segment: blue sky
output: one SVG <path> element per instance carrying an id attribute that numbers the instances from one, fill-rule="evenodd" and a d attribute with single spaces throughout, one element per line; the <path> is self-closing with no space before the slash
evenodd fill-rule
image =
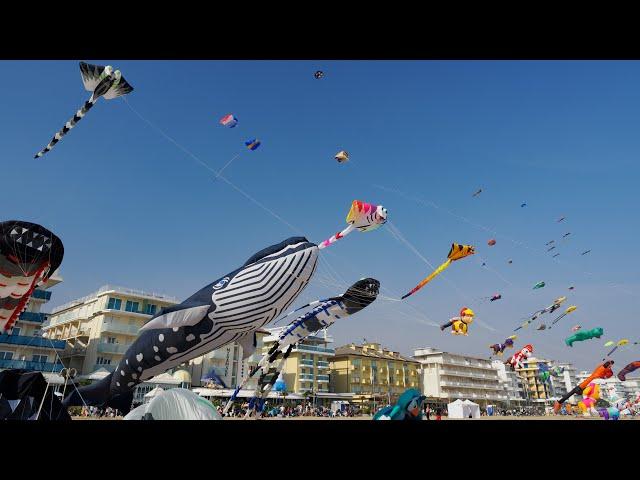
<path id="1" fill-rule="evenodd" d="M 213 168 L 220 168 L 239 152 L 241 156 L 223 173 L 230 181 L 294 227 L 295 231 L 218 179 L 137 116 L 122 99 L 100 102 L 50 153 L 36 161 L 32 157 L 90 96 L 82 87 L 77 61 L 0 62 L 3 187 L 2 216 L 41 223 L 62 238 L 66 251 L 61 271 L 65 281 L 54 290 L 51 308 L 109 283 L 166 293 L 182 299 L 243 263 L 257 250 L 299 233 L 318 243 L 345 226 L 344 219 L 353 198 L 385 205 L 392 225 L 367 234 L 356 233 L 323 252 L 320 270 L 297 304 L 338 293 L 363 275 L 380 279 L 385 295 L 363 312 L 331 327 L 337 345 L 366 338 L 410 355 L 415 347 L 429 346 L 486 357 L 489 344 L 504 340 L 528 314 L 564 295 L 579 308 L 550 331 L 523 330 L 516 344 L 532 343 L 539 356 L 574 362 L 579 369 L 590 369 L 606 354 L 605 340 L 640 339 L 637 314 L 640 279 L 635 241 L 640 229 L 638 192 L 640 137 L 640 63 L 604 61 L 129 61 L 86 59 L 89 63 L 114 65 L 136 89 L 127 98 L 133 109 Z M 452 242 L 476 244 L 478 255 L 453 264 L 446 272 L 405 302 L 394 302 L 432 270 L 391 233 L 395 228 L 434 266 L 443 262 Z M 463 305 L 475 309 L 477 319 L 466 338 L 455 337 L 434 327 L 455 315 Z M 603 326 L 606 337 L 565 347 L 563 340 L 576 322 L 587 328 Z M 620 367 L 640 356 L 640 346 L 613 355 Z M 230 112 L 241 121 L 235 129 L 222 128 L 217 120 Z M 340 166 L 332 157 L 341 148 L 350 152 L 351 162 Z M 254 153 L 245 149 L 244 140 L 256 137 L 263 143 Z M 481 298 L 500 292 L 504 299 L 489 304 Z M 546 254 L 546 241 L 559 241 L 558 249 Z M 531 290 L 537 281 L 546 281 L 545 289 Z M 326 74 L 320 81 L 312 76 L 319 68 Z M 477 199 L 470 196 L 480 187 L 484 191 Z"/>

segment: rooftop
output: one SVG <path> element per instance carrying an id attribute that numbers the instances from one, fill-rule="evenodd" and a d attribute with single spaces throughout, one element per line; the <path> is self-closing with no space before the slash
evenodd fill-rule
<path id="1" fill-rule="evenodd" d="M 359 345 L 352 343 L 347 345 L 342 346 L 335 349 L 335 357 L 350 355 L 391 360 L 397 360 L 414 363 L 421 363 L 412 358 L 403 356 L 398 352 L 391 351 L 380 346 L 380 344 L 374 343 L 370 343 Z"/>

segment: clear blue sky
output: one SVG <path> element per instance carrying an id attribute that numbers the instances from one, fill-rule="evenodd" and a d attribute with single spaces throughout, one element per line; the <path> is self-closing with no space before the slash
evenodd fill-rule
<path id="1" fill-rule="evenodd" d="M 259 249 L 300 232 L 318 243 L 345 226 L 344 219 L 353 198 L 386 205 L 393 225 L 435 266 L 444 260 L 452 242 L 476 244 L 479 255 L 453 264 L 445 273 L 404 303 L 383 298 L 361 313 L 331 327 L 337 345 L 366 338 L 410 355 L 415 347 L 429 346 L 486 357 L 489 344 L 504 340 L 526 315 L 564 295 L 579 308 L 550 331 L 524 330 L 515 345 L 531 342 L 540 356 L 574 362 L 579 369 L 591 369 L 605 355 L 604 341 L 625 337 L 638 341 L 638 254 L 635 242 L 639 230 L 640 62 L 337 61 L 130 61 L 83 59 L 91 63 L 114 65 L 136 89 L 127 99 L 136 110 L 212 167 L 219 168 L 238 152 L 242 155 L 223 173 L 229 180 L 300 230 L 292 230 L 207 171 L 134 114 L 122 99 L 102 101 L 49 153 L 38 161 L 32 158 L 87 99 L 76 61 L 0 62 L 3 191 L 0 216 L 42 223 L 62 238 L 66 251 L 61 271 L 65 281 L 55 288 L 51 308 L 110 283 L 166 293 L 183 299 L 207 283 L 236 268 Z M 321 269 L 298 303 L 343 292 L 346 285 L 366 275 L 380 279 L 387 297 L 400 297 L 432 270 L 391 234 L 388 226 L 367 234 L 356 233 L 323 252 Z M 443 324 L 463 306 L 474 308 L 477 319 L 466 338 L 458 338 L 427 324 Z M 563 340 L 573 324 L 605 328 L 605 338 L 565 347 Z M 640 347 L 613 356 L 621 366 L 640 357 Z M 231 112 L 241 121 L 234 130 L 219 126 L 218 119 Z M 570 231 L 571 235 L 548 255 L 544 243 Z M 332 157 L 341 148 L 349 151 L 352 161 L 340 166 Z M 257 136 L 263 144 L 255 153 L 245 149 L 244 141 Z M 500 292 L 504 299 L 490 304 L 480 298 Z M 436 203 L 440 209 L 415 202 L 414 196 Z M 312 78 L 318 68 L 326 72 L 322 80 Z M 531 290 L 537 281 L 546 281 L 545 289 Z M 477 199 L 470 196 L 480 187 L 484 191 Z M 488 238 L 496 238 L 497 246 L 487 247 Z"/>

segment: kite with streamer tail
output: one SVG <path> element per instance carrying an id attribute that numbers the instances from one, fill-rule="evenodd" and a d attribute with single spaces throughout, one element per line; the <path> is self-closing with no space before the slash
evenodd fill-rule
<path id="1" fill-rule="evenodd" d="M 528 325 L 534 321 L 541 315 L 545 313 L 551 313 L 560 307 L 562 303 L 566 300 L 565 295 L 554 300 L 553 304 L 543 309 L 539 310 L 532 314 L 531 318 L 524 323 L 513 331 L 517 331 L 528 326 Z"/>
<path id="2" fill-rule="evenodd" d="M 471 255 L 475 254 L 475 247 L 468 245 L 464 245 L 453 243 L 449 252 L 447 260 L 409 292 L 400 298 L 404 299 L 412 295 L 422 288 L 434 278 L 448 268 L 451 263 Z"/>
<path id="3" fill-rule="evenodd" d="M 34 158 L 41 157 L 52 149 L 60 140 L 64 136 L 75 126 L 96 103 L 101 96 L 108 100 L 125 95 L 133 91 L 133 87 L 126 81 L 119 70 L 114 71 L 112 66 L 101 66 L 88 64 L 84 62 L 79 62 L 83 84 L 86 90 L 92 92 L 91 97 L 85 103 L 76 113 L 73 118 L 68 121 L 62 129 L 57 132 L 47 146 L 35 155 Z"/>
<path id="4" fill-rule="evenodd" d="M 565 311 L 553 320 L 552 325 L 553 325 L 563 318 L 567 315 L 571 313 L 577 309 L 577 306 L 573 305 L 571 306 L 569 306 Z"/>
<path id="5" fill-rule="evenodd" d="M 321 249 L 325 248 L 346 236 L 356 229 L 362 232 L 367 232 L 377 229 L 387 221 L 387 210 L 381 205 L 375 205 L 357 200 L 354 200 L 350 210 L 346 218 L 348 225 L 345 229 L 319 244 L 318 248 Z"/>
<path id="6" fill-rule="evenodd" d="M 622 339 L 615 343 L 611 341 L 607 342 L 604 346 L 610 346 L 615 345 L 613 349 L 606 355 L 609 356 L 613 353 L 620 347 L 628 344 L 630 340 L 626 339 Z"/>
<path id="7" fill-rule="evenodd" d="M 0 222 L 0 333 L 4 331 L 10 331 L 21 313 L 26 307 L 33 292 L 38 285 L 45 283 L 54 272 L 60 267 L 64 254 L 64 248 L 60 239 L 49 230 L 39 225 L 33 223 L 14 220 Z"/>
<path id="8" fill-rule="evenodd" d="M 248 382 L 251 378 L 260 373 L 257 389 L 254 394 L 253 403 L 254 407 L 258 407 L 263 401 L 273 387 L 283 364 L 294 346 L 315 332 L 329 327 L 337 320 L 354 314 L 365 308 L 376 300 L 380 287 L 380 282 L 372 278 L 365 278 L 356 282 L 342 295 L 321 301 L 316 307 L 291 322 L 279 335 L 278 339 L 266 354 L 261 358 L 256 367 L 249 375 L 236 389 L 224 409 L 225 415 L 240 391 Z M 250 416 L 252 409 L 249 409 L 246 416 Z M 254 409 L 260 411 L 259 407 Z"/>

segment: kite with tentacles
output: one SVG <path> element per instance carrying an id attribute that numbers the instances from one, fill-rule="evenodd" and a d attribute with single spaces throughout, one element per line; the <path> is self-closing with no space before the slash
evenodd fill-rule
<path id="1" fill-rule="evenodd" d="M 571 305 L 573 306 L 570 306 L 561 314 L 553 320 L 552 325 L 553 325 L 563 318 L 567 315 L 571 313 L 577 309 L 577 306 L 575 305 Z"/>
<path id="2" fill-rule="evenodd" d="M 464 245 L 453 243 L 449 252 L 447 260 L 409 292 L 400 298 L 404 299 L 412 295 L 422 288 L 434 278 L 448 268 L 451 263 L 471 255 L 475 254 L 475 247 L 468 245 Z"/>
<path id="3" fill-rule="evenodd" d="M 224 414 L 228 411 L 240 390 L 244 387 L 251 378 L 260 373 L 258 384 L 254 397 L 253 405 L 258 412 L 262 403 L 275 383 L 284 362 L 291 352 L 292 348 L 313 333 L 330 326 L 337 320 L 355 314 L 375 301 L 378 295 L 380 286 L 379 281 L 371 278 L 365 278 L 356 282 L 342 295 L 321 301 L 316 307 L 299 317 L 288 325 L 279 335 L 278 339 L 267 353 L 261 359 L 256 367 L 249 375 L 236 389 L 224 409 Z M 247 414 L 248 417 L 252 409 Z"/>
<path id="4" fill-rule="evenodd" d="M 611 346 L 615 346 L 614 347 L 607 355 L 607 357 L 614 353 L 618 348 L 626 345 L 630 342 L 629 341 L 628 339 L 622 339 L 617 342 L 609 341 L 605 343 L 605 347 Z"/>
<path id="5" fill-rule="evenodd" d="M 0 222 L 0 333 L 10 331 L 20 314 L 25 308 L 35 288 L 40 284 L 45 283 L 61 264 L 64 253 L 64 248 L 60 239 L 49 230 L 39 225 L 33 223 L 14 220 Z"/>
<path id="6" fill-rule="evenodd" d="M 319 244 L 318 248 L 321 249 L 325 248 L 346 236 L 356 229 L 362 232 L 367 232 L 377 229 L 387 221 L 387 210 L 381 205 L 375 205 L 357 200 L 354 200 L 350 210 L 346 218 L 348 225 L 345 229 Z"/>
<path id="7" fill-rule="evenodd" d="M 119 70 L 114 71 L 112 66 L 101 66 L 88 64 L 84 62 L 80 62 L 80 67 L 82 79 L 85 89 L 93 94 L 76 113 L 73 118 L 68 121 L 62 129 L 57 132 L 47 146 L 33 157 L 36 158 L 41 157 L 52 149 L 60 139 L 70 131 L 85 115 L 94 105 L 101 96 L 107 100 L 125 95 L 133 91 L 133 87 L 126 81 Z"/>

